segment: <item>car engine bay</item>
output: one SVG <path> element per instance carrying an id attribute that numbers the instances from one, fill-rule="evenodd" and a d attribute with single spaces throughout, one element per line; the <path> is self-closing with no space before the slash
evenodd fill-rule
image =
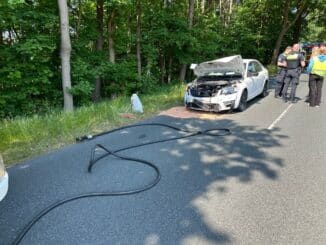
<path id="1" fill-rule="evenodd" d="M 226 87 L 234 84 L 240 81 L 239 80 L 238 78 L 223 77 L 209 76 L 204 76 L 196 79 L 188 88 L 189 91 L 192 96 L 199 97 L 209 97 L 216 96 L 219 91 L 220 90 L 224 87 Z"/>

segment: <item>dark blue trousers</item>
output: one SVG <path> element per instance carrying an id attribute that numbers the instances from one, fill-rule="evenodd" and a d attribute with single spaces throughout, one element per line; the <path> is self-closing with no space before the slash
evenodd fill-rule
<path id="1" fill-rule="evenodd" d="M 276 79 L 275 96 L 275 97 L 282 96 L 282 90 L 284 86 L 284 81 L 286 74 L 286 69 L 280 68 L 278 71 L 278 73 Z"/>
<path id="2" fill-rule="evenodd" d="M 300 70 L 301 69 L 289 69 L 288 71 L 287 69 L 286 75 L 284 81 L 284 86 L 282 92 L 282 97 L 284 101 L 288 100 L 287 94 L 289 86 L 291 85 L 290 97 L 289 99 L 293 102 L 295 101 L 296 89 L 297 86 L 299 82 Z"/>

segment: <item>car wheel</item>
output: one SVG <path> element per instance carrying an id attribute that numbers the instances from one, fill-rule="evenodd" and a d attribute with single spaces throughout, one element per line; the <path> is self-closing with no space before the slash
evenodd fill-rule
<path id="1" fill-rule="evenodd" d="M 238 111 L 242 112 L 243 111 L 247 108 L 247 90 L 244 90 L 241 96 L 238 108 Z"/>
<path id="2" fill-rule="evenodd" d="M 259 95 L 262 97 L 266 97 L 268 94 L 268 85 L 267 80 L 264 85 L 264 87 L 262 93 Z"/>

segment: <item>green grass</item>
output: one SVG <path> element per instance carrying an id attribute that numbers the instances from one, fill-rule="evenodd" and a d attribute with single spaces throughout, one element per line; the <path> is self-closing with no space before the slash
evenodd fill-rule
<path id="1" fill-rule="evenodd" d="M 5 119 L 0 122 L 0 152 L 3 156 L 6 166 L 14 164 L 36 156 L 42 154 L 49 152 L 64 146 L 74 143 L 76 137 L 87 134 L 95 134 L 125 125 L 134 123 L 151 117 L 163 110 L 176 105 L 181 105 L 185 86 L 178 84 L 158 88 L 150 94 L 140 95 L 144 110 L 144 114 L 133 114 L 134 118 L 127 118 L 122 115 L 125 113 L 132 113 L 130 101 L 130 97 L 126 97 L 122 96 L 115 99 L 79 108 L 72 113 L 54 112 L 42 116 L 36 115 L 27 118 Z"/>
<path id="2" fill-rule="evenodd" d="M 277 74 L 277 66 L 272 64 L 268 64 L 270 65 L 267 65 L 267 68 L 269 72 L 269 75 L 272 76 Z"/>

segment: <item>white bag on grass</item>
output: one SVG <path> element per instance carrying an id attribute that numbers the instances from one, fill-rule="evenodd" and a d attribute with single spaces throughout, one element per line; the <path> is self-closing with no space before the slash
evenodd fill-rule
<path id="1" fill-rule="evenodd" d="M 133 93 L 135 94 L 132 94 L 131 98 L 132 110 L 134 112 L 143 113 L 143 107 L 141 102 L 140 99 L 137 94 Z"/>

